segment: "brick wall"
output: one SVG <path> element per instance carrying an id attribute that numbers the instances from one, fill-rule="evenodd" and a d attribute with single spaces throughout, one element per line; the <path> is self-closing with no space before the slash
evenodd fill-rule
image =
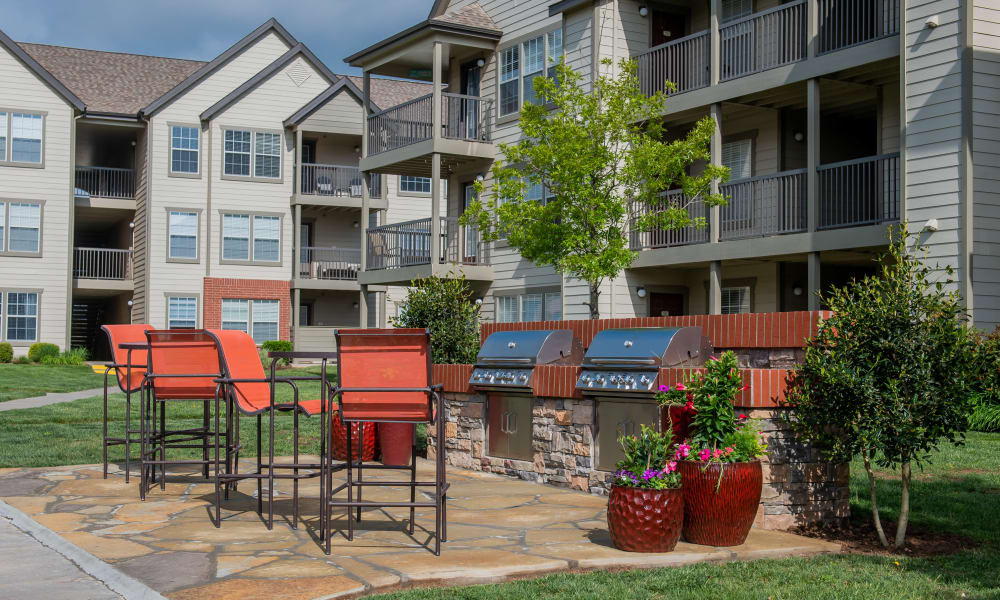
<path id="1" fill-rule="evenodd" d="M 279 326 L 279 337 L 283 340 L 290 340 L 291 307 L 290 286 L 289 281 L 219 278 L 204 278 L 203 313 L 203 323 L 205 328 L 221 328 L 221 299 L 278 300 L 280 303 Z"/>

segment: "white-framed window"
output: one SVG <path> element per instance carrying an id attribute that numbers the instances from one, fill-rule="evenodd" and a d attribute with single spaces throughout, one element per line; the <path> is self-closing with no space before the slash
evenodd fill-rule
<path id="1" fill-rule="evenodd" d="M 6 295 L 4 319 L 6 330 L 6 340 L 13 342 L 33 342 L 38 340 L 38 310 L 39 296 L 37 292 L 24 292 L 10 291 Z"/>
<path id="2" fill-rule="evenodd" d="M 6 240 L 6 204 L 1 202 L 0 203 L 0 253 L 7 247 L 5 246 Z"/>
<path id="3" fill-rule="evenodd" d="M 498 59 L 499 115 L 504 116 L 518 112 L 523 104 L 537 101 L 533 83 L 537 76 L 554 76 L 556 64 L 563 54 L 562 29 L 556 29 L 500 50 Z"/>
<path id="4" fill-rule="evenodd" d="M 281 177 L 281 137 L 278 133 L 255 132 L 254 137 L 255 141 L 254 154 L 254 177 L 277 179 Z"/>
<path id="5" fill-rule="evenodd" d="M 223 171 L 225 175 L 240 176 L 251 176 L 251 132 L 240 130 L 224 130 L 224 167 Z"/>
<path id="6" fill-rule="evenodd" d="M 0 203 L 0 253 L 37 254 L 41 253 L 41 238 L 42 204 L 35 202 L 6 201 Z"/>
<path id="7" fill-rule="evenodd" d="M 531 291 L 518 295 L 505 295 L 495 296 L 497 322 L 530 322 L 546 320 L 561 320 L 562 315 L 561 298 L 560 292 Z"/>
<path id="8" fill-rule="evenodd" d="M 168 259 L 196 260 L 198 256 L 198 212 L 177 211 L 171 210 L 168 214 Z"/>
<path id="9" fill-rule="evenodd" d="M 10 153 L 9 160 L 13 162 L 35 164 L 42 164 L 43 151 L 43 116 L 40 114 L 24 112 L 10 112 Z"/>
<path id="10" fill-rule="evenodd" d="M 735 181 L 752 177 L 752 138 L 745 138 L 739 140 L 723 143 L 722 146 L 721 158 L 722 166 L 729 168 L 730 172 L 729 181 Z"/>
<path id="11" fill-rule="evenodd" d="M 237 330 L 247 333 L 249 332 L 250 314 L 250 304 L 249 300 L 241 299 L 222 299 L 221 310 L 221 326 L 223 330 Z"/>
<path id="12" fill-rule="evenodd" d="M 255 215 L 253 221 L 253 242 L 254 246 L 253 257 L 255 261 L 280 262 L 280 218 L 276 216 Z"/>
<path id="13" fill-rule="evenodd" d="M 199 174 L 200 136 L 200 131 L 197 127 L 180 125 L 171 125 L 171 152 L 170 169 L 171 173 L 188 174 Z"/>
<path id="14" fill-rule="evenodd" d="M 197 307 L 198 301 L 196 297 L 190 296 L 172 296 L 167 298 L 168 304 L 168 308 L 167 329 L 191 329 L 197 327 Z"/>
<path id="15" fill-rule="evenodd" d="M 431 193 L 431 178 L 415 176 L 401 175 L 399 178 L 399 186 L 400 192 L 413 193 Z"/>
<path id="16" fill-rule="evenodd" d="M 751 312 L 750 299 L 751 291 L 749 286 L 737 286 L 733 287 L 723 287 L 721 291 L 721 310 L 722 314 L 742 314 Z"/>
<path id="17" fill-rule="evenodd" d="M 267 341 L 279 339 L 280 300 L 274 300 L 222 299 L 222 330 L 238 330 L 250 334 L 258 346 Z"/>
<path id="18" fill-rule="evenodd" d="M 8 124 L 8 113 L 0 110 L 0 162 L 6 161 L 7 157 Z"/>
<path id="19" fill-rule="evenodd" d="M 222 214 L 222 260 L 250 260 L 250 250 L 251 218 L 249 214 Z"/>
<path id="20" fill-rule="evenodd" d="M 721 21 L 723 24 L 752 14 L 753 10 L 753 0 L 722 0 L 721 7 Z"/>

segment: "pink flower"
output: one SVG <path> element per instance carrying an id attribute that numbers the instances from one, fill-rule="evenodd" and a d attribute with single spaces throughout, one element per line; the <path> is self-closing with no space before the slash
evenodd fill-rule
<path id="1" fill-rule="evenodd" d="M 660 385 L 659 387 L 659 391 L 664 392 L 666 392 L 670 390 L 669 386 L 664 385 Z"/>
<path id="2" fill-rule="evenodd" d="M 733 447 L 728 447 L 725 449 L 727 453 L 731 453 L 735 451 Z"/>
<path id="3" fill-rule="evenodd" d="M 745 391 L 751 388 L 750 387 L 749 385 L 744 385 L 741 389 L 741 391 Z"/>
<path id="4" fill-rule="evenodd" d="M 722 450 L 718 449 L 715 449 L 712 453 L 712 457 L 715 458 L 719 458 L 722 454 Z"/>
<path id="5" fill-rule="evenodd" d="M 710 355 L 710 360 L 718 360 L 718 358 L 714 355 Z"/>
<path id="6" fill-rule="evenodd" d="M 667 464 L 667 468 L 666 470 L 667 472 L 671 472 L 676 471 L 677 467 L 677 463 L 676 461 L 672 461 Z"/>
<path id="7" fill-rule="evenodd" d="M 703 449 L 699 452 L 699 457 L 701 461 L 707 461 L 709 458 L 710 454 L 710 450 L 707 448 Z"/>
<path id="8" fill-rule="evenodd" d="M 694 410 L 694 406 L 693 401 L 688 400 L 684 406 L 685 409 L 689 411 Z"/>
<path id="9" fill-rule="evenodd" d="M 675 383 L 675 388 L 680 391 L 682 391 L 686 390 L 686 388 L 683 384 L 679 383 L 677 383 L 676 385 Z"/>
<path id="10" fill-rule="evenodd" d="M 744 420 L 748 418 L 746 414 L 741 413 L 739 416 L 740 421 L 741 420 Z"/>

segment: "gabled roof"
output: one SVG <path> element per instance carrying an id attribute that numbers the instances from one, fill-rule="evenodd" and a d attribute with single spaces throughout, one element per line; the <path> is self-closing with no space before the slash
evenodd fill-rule
<path id="1" fill-rule="evenodd" d="M 258 40 L 272 32 L 282 38 L 289 46 L 294 47 L 299 43 L 276 19 L 272 18 L 259 27 L 210 62 L 205 64 L 173 88 L 152 102 L 141 110 L 140 114 L 150 116 L 156 113 L 198 83 L 241 54 Z"/>
<path id="2" fill-rule="evenodd" d="M 252 90 L 284 68 L 299 56 L 305 57 L 326 79 L 328 83 L 334 84 L 339 78 L 303 44 L 299 42 L 260 72 L 201 113 L 200 118 L 204 121 L 210 121 Z"/>
<path id="3" fill-rule="evenodd" d="M 388 108 L 428 94 L 431 89 L 431 84 L 380 78 L 371 78 L 369 106 L 370 110 L 378 112 L 382 108 Z M 342 76 L 338 82 L 320 94 L 306 105 L 283 122 L 286 127 L 300 124 L 307 119 L 316 111 L 341 92 L 346 92 L 355 97 L 360 105 L 363 101 L 362 78 L 355 76 Z"/>
<path id="4" fill-rule="evenodd" d="M 8 37 L 4 32 L 0 29 L 0 44 L 21 61 L 28 69 L 32 71 L 77 110 L 82 111 L 86 110 L 86 104 L 75 94 L 71 91 L 50 72 L 31 56 L 21 47 Z"/>
<path id="5" fill-rule="evenodd" d="M 363 93 L 348 77 L 341 77 L 339 81 L 331 86 L 293 114 L 282 123 L 287 127 L 300 124 L 317 110 L 323 106 L 331 99 L 342 92 L 346 92 L 355 97 L 360 105 L 363 101 Z M 370 109 L 374 111 L 380 110 L 375 104 L 370 101 Z"/>
<path id="6" fill-rule="evenodd" d="M 121 53 L 99 51 L 30 43 L 17 44 L 85 102 L 87 113 L 97 113 L 134 116 L 145 106 L 161 96 L 202 66 L 205 62 Z"/>
<path id="7" fill-rule="evenodd" d="M 447 12 L 439 16 L 429 18 L 431 22 L 449 23 L 473 27 L 485 30 L 494 30 L 503 33 L 486 11 L 476 2 L 465 7 L 452 11 Z"/>

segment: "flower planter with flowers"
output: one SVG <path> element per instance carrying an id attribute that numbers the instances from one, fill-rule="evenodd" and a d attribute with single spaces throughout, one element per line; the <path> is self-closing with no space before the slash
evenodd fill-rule
<path id="1" fill-rule="evenodd" d="M 683 442 L 677 445 L 674 456 L 683 480 L 683 491 L 685 508 L 683 534 L 685 540 L 692 543 L 716 546 L 732 546 L 744 543 L 756 516 L 762 489 L 762 472 L 760 458 L 766 455 L 767 447 L 761 438 L 759 424 L 742 414 L 736 415 L 732 404 L 736 397 L 744 388 L 736 357 L 732 352 L 726 352 L 719 358 L 713 357 L 707 362 L 705 371 L 686 386 L 662 387 L 657 397 L 661 404 L 671 407 L 681 405 L 690 413 L 689 431 Z"/>
<path id="2" fill-rule="evenodd" d="M 621 550 L 636 552 L 668 552 L 673 550 L 680 537 L 684 518 L 684 498 L 681 488 L 681 476 L 677 470 L 677 463 L 674 459 L 671 433 L 661 433 L 643 424 L 639 435 L 619 437 L 625 456 L 618 464 L 610 494 L 607 515 L 609 530 L 614 546 Z"/>

